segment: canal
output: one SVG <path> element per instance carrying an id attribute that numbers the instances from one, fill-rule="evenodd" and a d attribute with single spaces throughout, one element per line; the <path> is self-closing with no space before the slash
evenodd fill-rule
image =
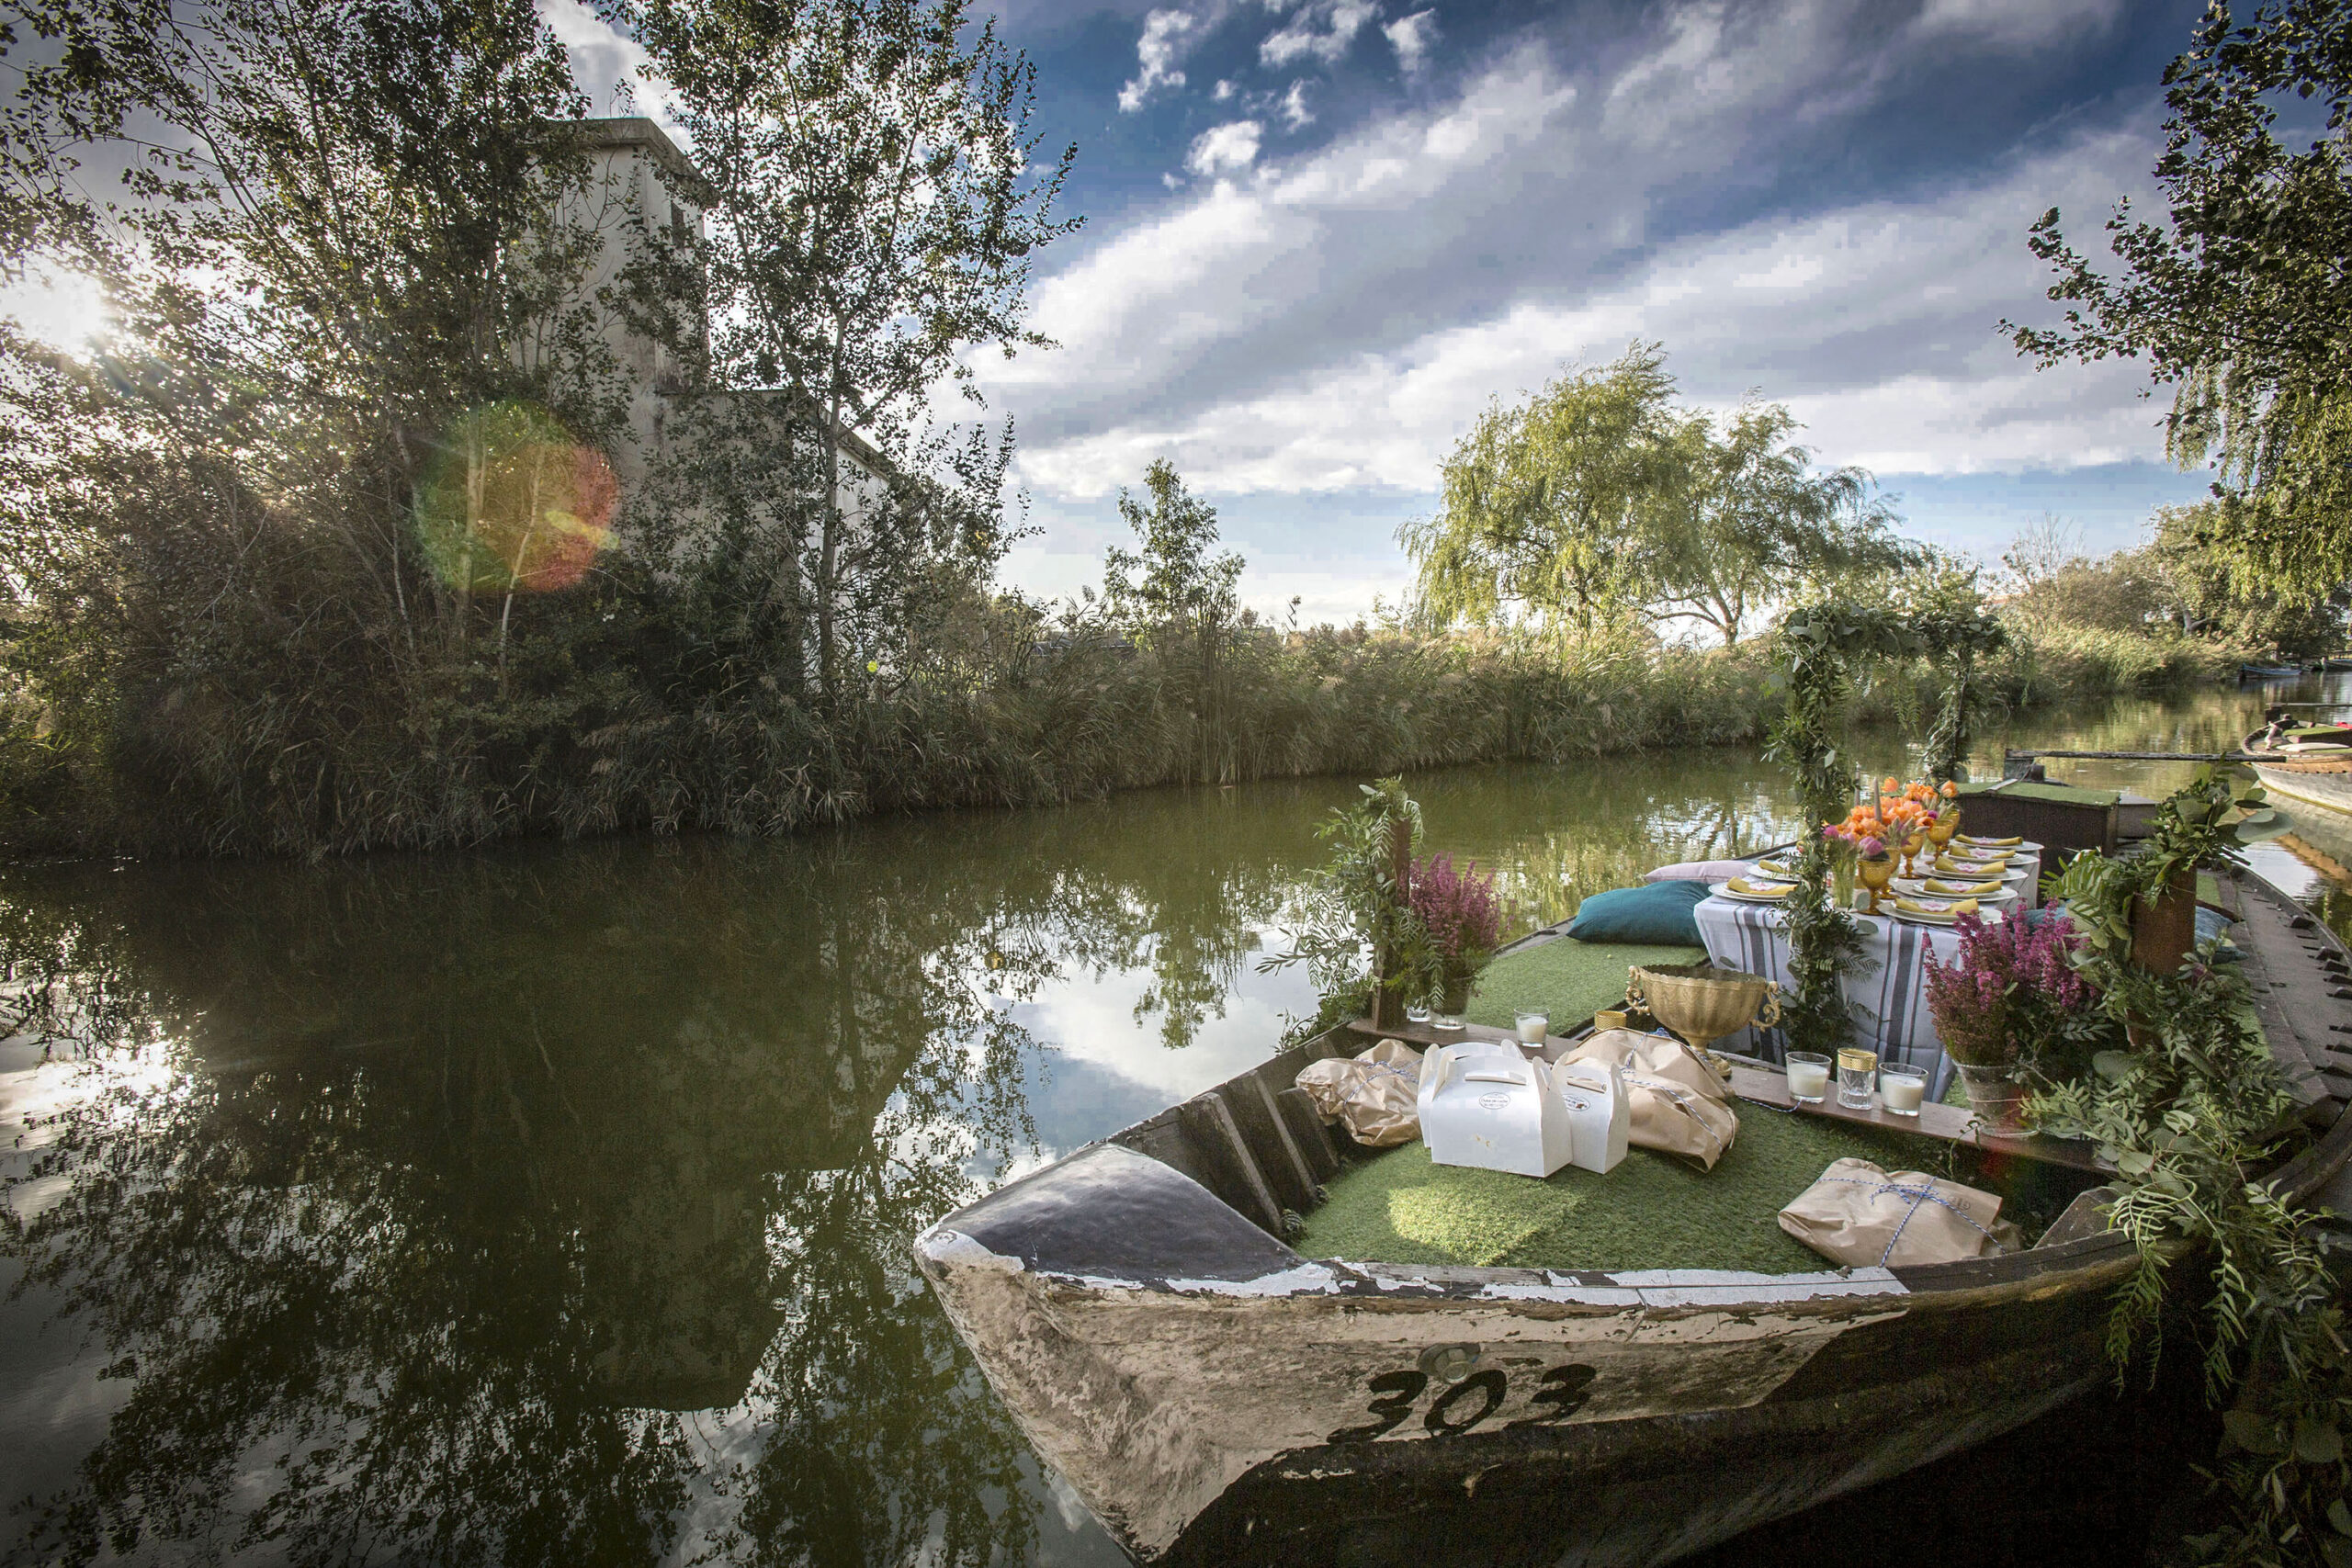
<path id="1" fill-rule="evenodd" d="M 0 873 L 0 957 L 19 1006 L 43 997 L 55 1038 L 30 1029 L 0 1044 L 0 1105 L 16 1127 L 0 1224 L 0 1553 L 21 1562 L 1114 1563 L 1117 1551 L 1026 1450 L 905 1262 L 910 1235 L 979 1192 L 1260 1061 L 1312 998 L 1299 971 L 1260 972 L 1318 853 L 1313 829 L 1353 780 L 1142 793 L 1053 811 L 940 814 L 790 840 L 644 839 L 334 864 L 84 864 Z M 1716 750 L 1419 775 L 1429 845 L 1498 869 L 1524 929 L 1666 860 L 1741 852 L 1784 840 L 1796 826 L 1784 778 L 1749 750 Z M 1815 1562 L 1930 1561 L 1917 1508 L 1977 1517 L 1996 1506 L 2052 1552 L 2089 1560 L 2137 1492 L 2106 1483 L 2132 1458 L 2086 1410 L 1908 1483 L 1909 1529 L 1887 1535 L 1884 1506 L 1834 1506 L 1775 1528 L 1772 1545 Z M 2339 678 L 2030 715 L 2001 739 L 2018 745 L 2220 750 L 2253 728 L 2264 699 L 2352 697 Z M 2262 869 L 2352 931 L 2352 826 L 2316 820 L 2257 852 Z M 2186 767 L 2052 763 L 2052 775 L 2161 794 Z M 2052 1489 L 2052 1464 L 2102 1472 L 2100 1483 Z M 1869 767 L 1900 766 L 1894 735 L 1863 742 Z"/>

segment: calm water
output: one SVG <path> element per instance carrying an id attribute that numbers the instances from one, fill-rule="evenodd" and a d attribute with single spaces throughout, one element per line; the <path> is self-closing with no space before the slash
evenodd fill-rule
<path id="1" fill-rule="evenodd" d="M 0 1104 L 17 1122 L 0 1263 L 0 1495 L 20 1505 L 0 1526 L 23 1561 L 946 1563 L 1119 1562 L 1076 1501 L 1043 1476 L 904 1262 L 909 1235 L 987 1188 L 1260 1061 L 1309 996 L 1298 975 L 1256 972 L 1317 851 L 1311 829 L 1354 784 L 1321 782 L 1139 795 L 1060 811 L 935 816 L 795 841 L 646 840 L 346 864 L 51 868 L 0 875 L 0 936 L 19 996 L 42 980 L 80 1039 L 0 1043 Z M 1722 750 L 1421 776 L 1430 844 L 1499 867 L 1528 926 L 1666 860 L 1775 843 L 1793 828 L 1781 779 L 1747 752 Z M 2222 692 L 2034 718 L 2013 740 L 2191 749 L 2227 744 L 2249 728 L 2260 694 Z M 2279 849 L 2263 860 L 2352 928 L 2352 897 Z M 2079 763 L 2052 773 L 2157 792 L 2183 770 Z M 1816 1556 L 1847 1528 L 1815 1515 L 1782 1535 Z M 1891 735 L 1861 746 L 1874 768 L 1900 756 Z"/>

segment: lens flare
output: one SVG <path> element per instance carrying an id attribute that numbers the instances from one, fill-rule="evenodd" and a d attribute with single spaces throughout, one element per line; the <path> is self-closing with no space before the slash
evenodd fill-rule
<path id="1" fill-rule="evenodd" d="M 604 454 L 576 440 L 553 414 L 532 404 L 508 401 L 472 411 L 453 426 L 416 492 L 414 513 L 419 539 L 441 578 L 452 588 L 489 592 L 556 591 L 577 585 L 609 540 L 618 486 Z"/>

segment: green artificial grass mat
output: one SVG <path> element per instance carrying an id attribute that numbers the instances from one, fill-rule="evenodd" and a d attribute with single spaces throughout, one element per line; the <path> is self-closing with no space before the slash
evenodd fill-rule
<path id="1" fill-rule="evenodd" d="M 2028 781 L 2009 784 L 2000 791 L 2001 796 L 2098 807 L 2109 807 L 2118 804 L 2121 792 Z M 1982 794 L 1994 787 L 1998 780 L 1962 784 L 1960 788 L 1962 796 Z"/>
<path id="2" fill-rule="evenodd" d="M 1297 1250 L 1306 1258 L 1433 1265 L 1606 1269 L 1708 1269 L 1798 1273 L 1835 1266 L 1778 1228 L 1777 1212 L 1815 1182 L 1832 1161 L 1848 1156 L 1870 1159 L 1888 1169 L 1939 1169 L 1944 1147 L 1936 1141 L 1735 1102 L 1742 1125 L 1733 1146 L 1712 1170 L 1639 1146 L 1604 1178 L 1569 1166 L 1545 1180 L 1476 1168 L 1434 1166 L 1418 1140 L 1353 1166 L 1328 1183 L 1329 1200 L 1310 1215 Z"/>
<path id="3" fill-rule="evenodd" d="M 1494 959 L 1480 974 L 1464 1016 L 1474 1024 L 1510 1029 L 1520 1010 L 1542 1010 L 1549 1015 L 1555 1034 L 1589 1019 L 1597 1010 L 1616 1007 L 1623 1000 L 1628 969 L 1635 965 L 1699 964 L 1706 959 L 1705 950 L 1697 947 L 1584 942 L 1564 937 Z"/>

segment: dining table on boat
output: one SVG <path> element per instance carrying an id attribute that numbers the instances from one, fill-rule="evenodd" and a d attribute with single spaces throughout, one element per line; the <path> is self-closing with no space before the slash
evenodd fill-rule
<path id="1" fill-rule="evenodd" d="M 1949 1086 L 1952 1069 L 1939 1040 L 1927 997 L 1928 957 L 1947 967 L 1958 961 L 1961 937 L 1954 928 L 1855 912 L 1864 941 L 1864 954 L 1841 985 L 1856 1030 L 1855 1043 L 1876 1050 L 1883 1061 L 1918 1067 L 1928 1075 L 1928 1096 L 1939 1099 Z M 1718 890 L 1694 907 L 1695 917 L 1709 960 L 1713 965 L 1774 979 L 1785 992 L 1791 989 L 1785 910 L 1771 905 L 1739 901 Z M 2038 900 L 2043 846 L 2024 841 L 2011 849 L 2012 863 L 2028 871 L 2016 897 L 1999 907 L 2000 919 L 2030 909 Z M 1717 1042 L 1718 1048 L 1779 1064 L 1783 1061 L 1788 1043 L 1781 1029 L 1748 1028 Z"/>

